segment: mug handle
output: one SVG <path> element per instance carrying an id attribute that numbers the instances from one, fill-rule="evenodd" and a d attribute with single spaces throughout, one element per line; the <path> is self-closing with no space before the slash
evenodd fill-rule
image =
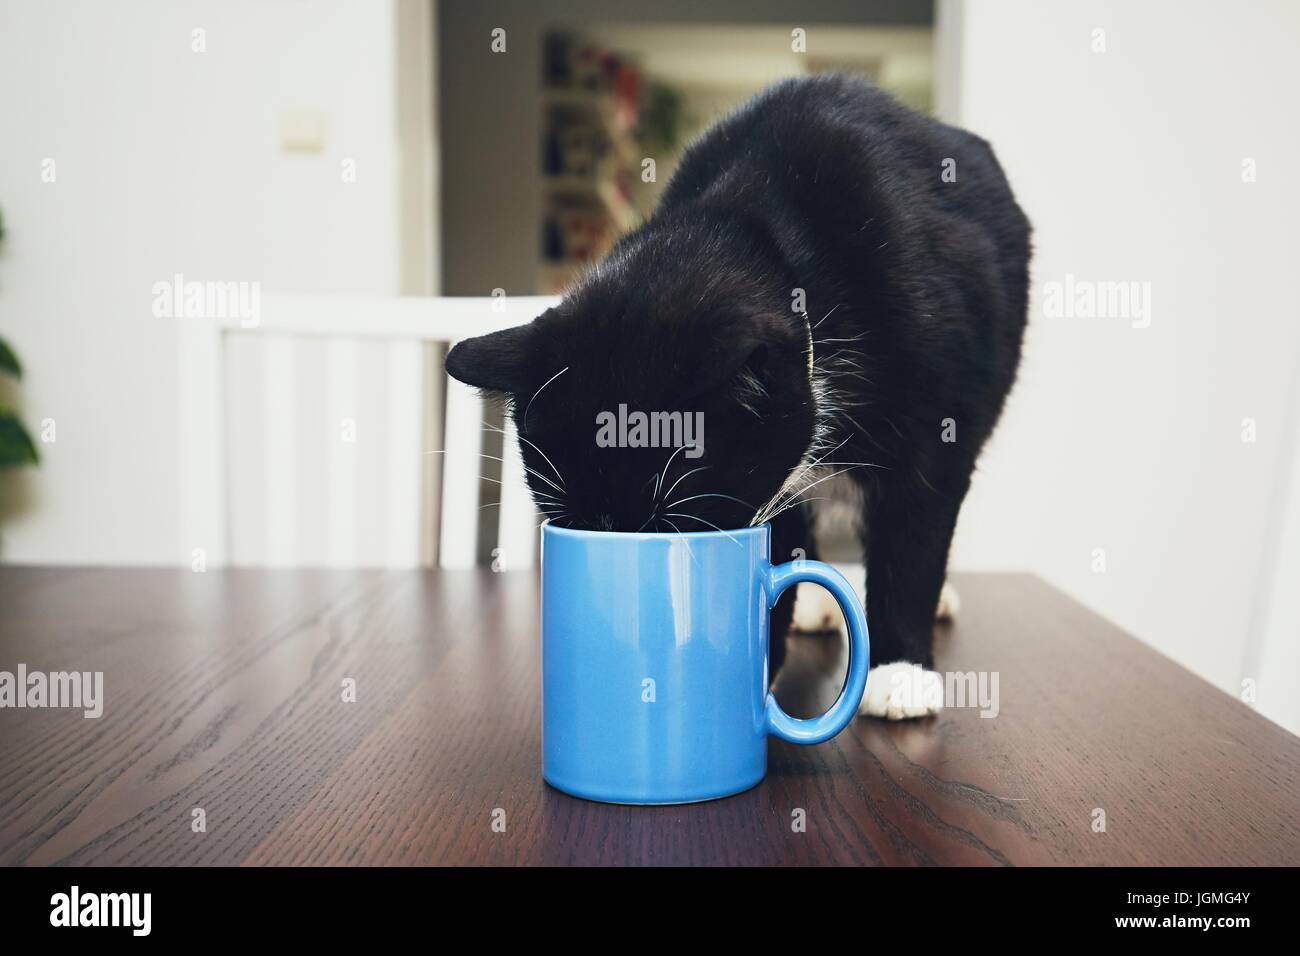
<path id="1" fill-rule="evenodd" d="M 774 606 L 781 593 L 794 584 L 805 581 L 814 582 L 828 589 L 836 599 L 848 624 L 849 636 L 849 665 L 844 686 L 834 705 L 821 716 L 808 719 L 792 718 L 781 708 L 772 694 L 768 692 L 765 713 L 768 733 L 796 744 L 816 744 L 834 737 L 852 720 L 859 706 L 865 689 L 869 666 L 869 632 L 864 612 L 851 585 L 843 575 L 828 565 L 818 561 L 805 559 L 767 567 L 766 581 L 768 608 Z"/>

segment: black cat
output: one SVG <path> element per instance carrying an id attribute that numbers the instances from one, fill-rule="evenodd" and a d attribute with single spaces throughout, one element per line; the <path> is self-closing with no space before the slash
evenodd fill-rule
<path id="1" fill-rule="evenodd" d="M 452 377 L 509 398 L 532 488 L 542 511 L 568 526 L 621 531 L 731 529 L 771 520 L 773 561 L 787 560 L 796 547 L 815 557 L 807 500 L 822 493 L 812 483 L 833 472 L 846 472 L 861 490 L 872 666 L 903 661 L 932 667 L 932 629 L 952 535 L 977 455 L 994 426 L 1016 373 L 1026 318 L 1030 229 L 987 142 L 915 112 L 858 80 L 836 75 L 779 82 L 703 134 L 687 151 L 652 218 L 625 238 L 554 307 L 526 326 L 461 342 L 445 364 Z M 597 442 L 598 416 L 620 408 L 703 414 L 702 449 L 613 446 Z M 777 671 L 794 605 L 789 591 L 773 612 L 772 675 Z"/>

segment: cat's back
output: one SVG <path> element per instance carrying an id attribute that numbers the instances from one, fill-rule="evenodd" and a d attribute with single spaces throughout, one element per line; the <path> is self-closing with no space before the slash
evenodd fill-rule
<path id="1" fill-rule="evenodd" d="M 934 205 L 952 213 L 999 223 L 1004 228 L 1029 234 L 1027 221 L 1015 203 L 1005 175 L 986 140 L 907 107 L 885 92 L 858 78 L 839 73 L 783 80 L 764 90 L 705 132 L 689 146 L 661 201 L 662 209 L 697 200 L 752 202 L 761 194 L 783 192 L 803 204 L 848 203 L 868 192 L 873 200 Z"/>
<path id="2" fill-rule="evenodd" d="M 698 206 L 726 209 L 739 216 L 763 221 L 801 274 L 810 274 L 807 267 L 836 260 L 857 271 L 886 251 L 891 271 L 930 286 L 933 295 L 952 295 L 950 275 L 960 275 L 968 296 L 976 287 L 1010 305 L 995 311 L 1012 332 L 1023 327 L 1031 231 L 990 145 L 980 137 L 917 112 L 860 79 L 836 73 L 781 81 L 761 93 L 704 133 L 687 150 L 655 213 L 669 229 L 677 210 Z M 928 268 L 935 261 L 949 263 L 946 271 Z"/>

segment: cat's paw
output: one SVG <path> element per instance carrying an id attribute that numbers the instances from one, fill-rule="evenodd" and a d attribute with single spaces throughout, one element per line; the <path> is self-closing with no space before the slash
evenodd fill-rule
<path id="1" fill-rule="evenodd" d="M 945 581 L 943 585 L 936 610 L 935 619 L 939 621 L 950 621 L 955 619 L 960 610 L 960 601 L 958 593 L 950 582 Z"/>
<path id="2" fill-rule="evenodd" d="M 893 720 L 912 719 L 936 714 L 943 706 L 943 678 L 938 672 L 925 670 L 918 664 L 901 661 L 872 668 L 869 672 L 866 688 L 859 709 L 860 714 Z"/>
<path id="3" fill-rule="evenodd" d="M 843 615 L 836 600 L 829 591 L 813 583 L 805 582 L 798 585 L 792 623 L 793 629 L 798 632 L 807 633 L 822 633 L 842 630 Z"/>

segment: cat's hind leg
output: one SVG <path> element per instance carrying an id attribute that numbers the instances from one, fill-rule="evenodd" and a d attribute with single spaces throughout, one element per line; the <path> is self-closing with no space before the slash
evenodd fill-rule
<path id="1" fill-rule="evenodd" d="M 799 505 L 781 512 L 772 522 L 771 552 L 770 559 L 774 565 L 801 558 L 815 560 L 817 554 L 811 505 Z M 804 589 L 800 587 L 787 589 L 779 598 L 770 615 L 769 660 L 769 678 L 774 681 L 785 656 L 785 637 L 790 630 L 800 628 L 792 623 L 797 612 L 796 593 L 799 603 L 803 601 Z"/>
<path id="2" fill-rule="evenodd" d="M 945 580 L 939 596 L 939 599 L 935 614 L 936 621 L 954 621 L 960 612 L 960 598 L 958 593 L 951 583 Z"/>
<path id="3" fill-rule="evenodd" d="M 793 614 L 792 629 L 797 632 L 809 634 L 821 634 L 841 631 L 843 623 L 842 613 L 834 596 L 823 587 L 809 582 L 805 582 L 797 585 Z"/>
<path id="4" fill-rule="evenodd" d="M 817 634 L 843 631 L 843 617 L 837 601 L 829 592 L 815 584 L 805 583 L 798 585 L 791 629 L 799 633 Z M 937 622 L 950 622 L 955 620 L 960 610 L 960 596 L 951 582 L 945 581 L 941 589 L 934 617 Z"/>

